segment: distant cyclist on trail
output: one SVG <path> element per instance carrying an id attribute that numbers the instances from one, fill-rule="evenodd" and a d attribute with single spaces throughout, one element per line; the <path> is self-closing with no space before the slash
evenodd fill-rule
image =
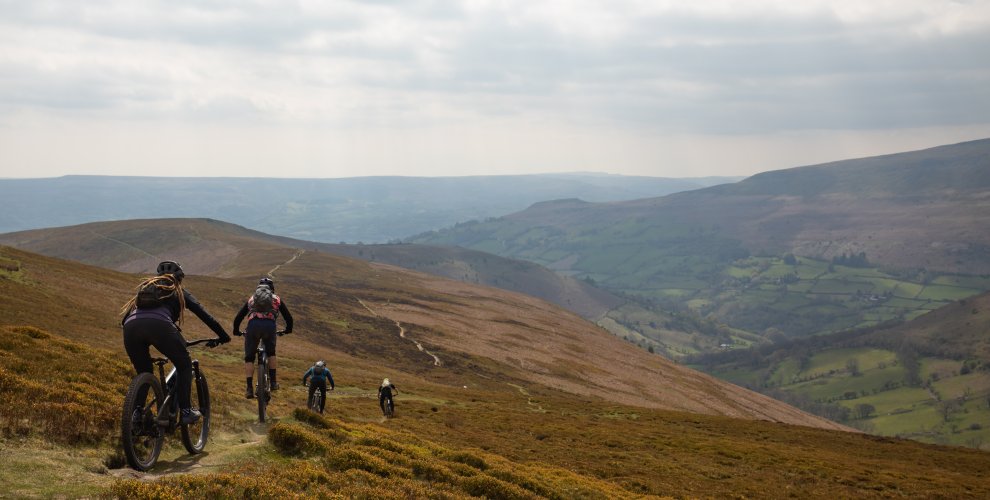
<path id="1" fill-rule="evenodd" d="M 253 364 L 256 357 L 258 344 L 263 340 L 269 363 L 269 376 L 271 383 L 271 391 L 279 388 L 276 377 L 277 362 L 276 355 L 276 319 L 280 313 L 285 321 L 285 334 L 291 333 L 293 328 L 293 319 L 287 307 L 280 297 L 274 293 L 275 289 L 273 279 L 266 277 L 261 278 L 255 291 L 248 299 L 236 315 L 233 322 L 233 331 L 236 336 L 244 335 L 245 339 L 245 359 L 244 371 L 246 378 L 246 398 L 250 399 L 254 398 L 253 383 Z M 246 315 L 249 319 L 245 333 L 240 330 L 240 324 Z"/>
<path id="2" fill-rule="evenodd" d="M 303 377 L 302 385 L 307 385 L 307 380 L 310 379 L 307 401 L 311 400 L 316 390 L 320 390 L 322 399 L 321 398 L 320 413 L 323 413 L 327 396 L 327 382 L 329 382 L 330 390 L 334 390 L 335 386 L 332 375 L 323 360 L 315 362 L 314 366 L 309 368 Z"/>
<path id="3" fill-rule="evenodd" d="M 153 346 L 171 361 L 178 373 L 178 405 L 181 411 L 181 423 L 190 425 L 200 419 L 201 413 L 191 405 L 192 362 L 180 329 L 186 309 L 190 310 L 217 335 L 217 339 L 209 342 L 210 347 L 229 342 L 231 338 L 213 316 L 209 314 L 190 292 L 180 285 L 185 274 L 178 263 L 171 261 L 162 261 L 157 268 L 157 276 L 145 279 L 138 285 L 136 294 L 122 307 L 122 320 L 124 348 L 137 373 L 153 373 L 152 360 L 148 346 Z M 141 394 L 137 401 L 144 401 L 146 394 Z"/>
<path id="4" fill-rule="evenodd" d="M 396 386 L 390 382 L 388 378 L 384 378 L 382 384 L 378 389 L 378 393 L 380 406 L 384 416 L 386 414 L 385 405 L 386 400 L 391 400 L 393 396 L 392 392 L 398 392 Z"/>

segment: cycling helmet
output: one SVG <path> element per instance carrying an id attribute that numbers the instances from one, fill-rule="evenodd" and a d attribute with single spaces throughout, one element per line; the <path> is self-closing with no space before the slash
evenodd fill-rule
<path id="1" fill-rule="evenodd" d="M 168 274 L 173 275 L 177 281 L 181 282 L 184 276 L 184 272 L 178 263 L 171 261 L 163 261 L 157 265 L 157 274 L 160 276 Z"/>
<path id="2" fill-rule="evenodd" d="M 259 280 L 259 286 L 262 285 L 266 285 L 273 293 L 275 290 L 275 288 L 273 280 L 267 277 L 264 277 Z"/>
<path id="3" fill-rule="evenodd" d="M 321 368 L 325 367 L 325 362 L 322 360 L 320 360 L 316 362 L 315 366 Z"/>

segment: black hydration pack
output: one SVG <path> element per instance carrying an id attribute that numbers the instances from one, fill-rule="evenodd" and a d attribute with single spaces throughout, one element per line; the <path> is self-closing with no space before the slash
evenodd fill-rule
<path id="1" fill-rule="evenodd" d="M 159 277 L 143 285 L 137 293 L 135 303 L 136 309 L 153 309 L 158 308 L 164 305 L 164 300 L 174 293 L 170 290 L 166 290 L 163 286 L 171 287 L 173 283 L 168 277 Z"/>

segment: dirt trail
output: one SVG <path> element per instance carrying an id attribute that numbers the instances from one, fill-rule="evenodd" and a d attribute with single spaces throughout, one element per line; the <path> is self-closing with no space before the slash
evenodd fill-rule
<path id="1" fill-rule="evenodd" d="M 434 366 L 442 366 L 442 362 L 439 357 L 423 347 L 421 343 L 413 339 L 406 336 L 406 331 L 399 321 L 393 320 L 399 331 L 399 336 L 412 342 L 415 344 L 419 351 L 423 352 L 433 358 L 433 362 Z M 381 315 L 367 305 L 364 301 L 357 299 L 360 304 L 373 315 L 377 317 L 384 317 L 388 319 L 392 319 L 385 316 Z"/>
<path id="2" fill-rule="evenodd" d="M 282 264 L 277 265 L 267 273 L 270 276 L 274 276 L 274 273 L 283 266 L 286 266 L 290 264 L 294 261 L 299 257 L 305 253 L 305 249 L 300 249 L 288 260 Z"/>
<path id="3" fill-rule="evenodd" d="M 259 446 L 264 443 L 267 435 L 267 425 L 255 422 L 244 433 L 212 433 L 203 454 L 189 455 L 178 441 L 178 433 L 174 434 L 171 444 L 166 437 L 167 449 L 163 450 L 159 460 L 151 471 L 145 472 L 136 471 L 127 467 L 107 470 L 110 476 L 125 479 L 135 479 L 143 481 L 153 481 L 170 475 L 219 472 L 230 466 L 241 462 L 245 454 L 249 452 L 251 447 Z"/>

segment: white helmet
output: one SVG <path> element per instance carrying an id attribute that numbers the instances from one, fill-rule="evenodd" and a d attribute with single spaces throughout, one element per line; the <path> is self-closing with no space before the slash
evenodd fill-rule
<path id="1" fill-rule="evenodd" d="M 325 362 L 322 360 L 320 360 L 316 362 L 315 366 L 321 368 L 325 367 Z"/>

